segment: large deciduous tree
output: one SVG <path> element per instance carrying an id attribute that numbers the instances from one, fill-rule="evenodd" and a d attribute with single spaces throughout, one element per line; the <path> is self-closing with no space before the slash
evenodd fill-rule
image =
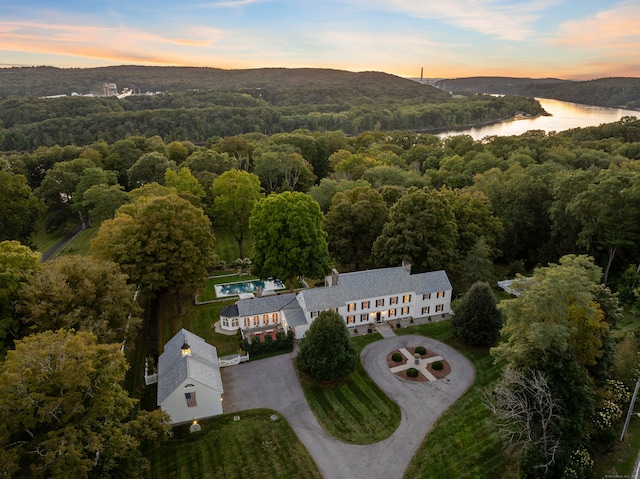
<path id="1" fill-rule="evenodd" d="M 168 291 L 175 291 L 179 311 L 181 311 L 180 288 L 195 289 L 201 286 L 206 277 L 207 269 L 212 264 L 213 256 L 214 237 L 211 231 L 211 223 L 201 210 L 169 190 L 169 194 L 162 196 L 153 194 L 137 196 L 136 200 L 120 208 L 114 219 L 104 221 L 91 245 L 92 253 L 100 258 L 116 262 L 129 277 L 131 282 L 155 292 Z"/>
<path id="2" fill-rule="evenodd" d="M 249 231 L 249 220 L 254 206 L 263 196 L 259 177 L 243 170 L 229 170 L 221 175 L 212 182 L 211 191 L 214 198 L 213 209 L 216 225 L 230 232 L 238 243 L 239 258 L 244 258 L 243 244 L 245 236 Z"/>
<path id="3" fill-rule="evenodd" d="M 598 287 L 602 273 L 590 257 L 569 255 L 561 258 L 559 263 L 535 269 L 532 278 L 522 281 L 520 294 L 514 299 L 502 302 L 500 307 L 505 317 L 505 324 L 502 330 L 502 342 L 490 351 L 495 357 L 506 361 L 507 366 L 525 375 L 530 379 L 538 372 L 542 373 L 548 382 L 551 396 L 558 410 L 562 412 L 555 428 L 555 437 L 560 438 L 558 448 L 549 450 L 531 443 L 523 444 L 520 453 L 520 464 L 523 474 L 529 477 L 557 477 L 564 469 L 571 454 L 576 448 L 583 436 L 587 420 L 594 410 L 593 378 L 588 373 L 603 358 L 607 332 L 610 327 L 598 302 L 599 298 Z M 534 416 L 536 430 L 540 431 L 542 417 Z"/>
<path id="4" fill-rule="evenodd" d="M 502 316 L 496 305 L 496 301 L 489 285 L 483 282 L 476 282 L 455 307 L 451 325 L 454 335 L 468 343 L 489 346 L 495 343 L 499 336 L 502 325 Z"/>
<path id="5" fill-rule="evenodd" d="M 331 311 L 325 311 L 320 313 L 311 325 L 300 344 L 300 350 L 296 358 L 296 363 L 299 370 L 317 379 L 324 380 L 333 380 L 345 376 L 354 370 L 357 362 L 357 353 L 351 339 L 344 320 L 338 313 Z"/>
<path id="6" fill-rule="evenodd" d="M 250 230 L 254 238 L 254 248 L 252 258 L 252 270 L 256 275 L 264 277 L 271 276 L 289 279 L 292 292 L 294 287 L 294 277 L 299 276 L 307 276 L 313 278 L 322 278 L 329 270 L 329 256 L 325 232 L 321 227 L 323 216 L 318 204 L 308 195 L 298 192 L 286 192 L 279 194 L 271 194 L 256 204 L 250 219 Z"/>
<path id="7" fill-rule="evenodd" d="M 41 254 L 34 252 L 29 248 L 16 241 L 1 241 L 0 246 L 0 356 L 4 355 L 5 349 L 11 347 L 14 340 L 21 336 L 21 324 L 15 310 L 15 304 L 23 284 L 28 280 L 30 275 L 40 269 Z"/>
<path id="8" fill-rule="evenodd" d="M 437 190 L 420 189 L 412 188 L 391 208 L 389 221 L 385 225 L 380 235 L 373 245 L 373 255 L 381 263 L 388 266 L 400 264 L 403 260 L 407 260 L 419 271 L 425 271 L 449 268 L 455 263 L 458 232 L 452 206 L 446 194 Z"/>
<path id="9" fill-rule="evenodd" d="M 28 243 L 37 218 L 45 209 L 44 203 L 34 195 L 27 181 L 25 176 L 13 174 L 7 171 L 0 170 L 0 241 L 9 240 L 15 240 L 24 243 Z"/>
<path id="10" fill-rule="evenodd" d="M 135 286 L 128 284 L 126 275 L 121 272 L 117 264 L 92 257 L 72 256 L 61 257 L 43 264 L 41 268 L 22 288 L 17 306 L 23 320 L 33 332 L 41 332 L 46 330 L 71 329 L 86 331 L 93 333 L 101 343 L 116 343 L 135 337 L 141 321 L 140 317 L 141 309 L 134 299 Z"/>
<path id="11" fill-rule="evenodd" d="M 356 269 L 360 268 L 360 264 L 370 259 L 373 244 L 382 231 L 389 214 L 387 206 L 382 196 L 375 190 L 368 186 L 361 186 L 356 188 L 337 193 L 333 198 L 330 209 L 324 220 L 323 226 L 328 234 L 328 247 L 333 257 L 343 264 L 355 264 Z"/>
<path id="12" fill-rule="evenodd" d="M 8 352 L 0 373 L 0 444 L 0 475 L 7 476 L 42 478 L 141 476 L 141 465 L 148 464 L 142 455 L 141 448 L 147 443 L 163 440 L 167 434 L 166 417 L 161 412 L 143 413 L 135 420 L 126 422 L 130 417 L 136 403 L 121 386 L 128 366 L 118 344 L 99 344 L 92 334 L 85 332 L 69 332 L 61 330 L 56 332 L 50 331 L 30 336 L 16 342 L 16 349 Z"/>

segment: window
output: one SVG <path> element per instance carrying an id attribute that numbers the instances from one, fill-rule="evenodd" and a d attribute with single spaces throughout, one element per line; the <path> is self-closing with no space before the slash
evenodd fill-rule
<path id="1" fill-rule="evenodd" d="M 347 320 L 348 324 L 353 324 L 355 321 L 355 316 L 351 315 L 347 317 Z"/>
<path id="2" fill-rule="evenodd" d="M 275 323 L 279 322 L 279 312 L 278 314 L 277 312 L 273 314 L 273 318 L 274 322 Z"/>
<path id="3" fill-rule="evenodd" d="M 440 312 L 443 311 L 443 306 L 445 305 L 440 304 L 438 305 L 436 305 L 436 312 Z"/>
<path id="4" fill-rule="evenodd" d="M 226 328 L 230 327 L 229 326 L 229 322 L 228 318 L 222 318 L 222 326 Z"/>
<path id="5" fill-rule="evenodd" d="M 239 326 L 239 322 L 238 318 L 232 318 L 232 320 L 231 327 L 236 328 Z"/>
<path id="6" fill-rule="evenodd" d="M 402 315 L 408 315 L 409 313 L 409 307 L 403 307 L 402 310 Z"/>
<path id="7" fill-rule="evenodd" d="M 196 397 L 196 393 L 197 392 L 193 391 L 191 392 L 185 393 L 185 397 L 186 401 L 188 407 L 193 407 L 197 406 Z"/>
<path id="8" fill-rule="evenodd" d="M 409 294 L 407 294 L 403 296 L 403 303 L 407 303 L 411 301 L 411 295 Z"/>
<path id="9" fill-rule="evenodd" d="M 437 293 L 437 298 L 443 298 L 445 296 L 445 292 L 443 291 L 441 291 Z"/>
<path id="10" fill-rule="evenodd" d="M 366 314 L 361 314 L 360 317 L 360 322 L 367 322 L 368 320 L 368 315 Z"/>
<path id="11" fill-rule="evenodd" d="M 356 307 L 356 303 L 348 303 L 348 306 L 347 310 L 350 311 L 355 311 Z"/>
<path id="12" fill-rule="evenodd" d="M 317 317 L 319 313 L 318 311 L 313 311 L 310 313 L 310 317 L 313 318 Z"/>
<path id="13" fill-rule="evenodd" d="M 396 309 L 390 309 L 389 312 L 389 317 L 395 317 L 396 315 Z"/>
<path id="14" fill-rule="evenodd" d="M 362 304 L 362 309 L 366 309 L 370 308 L 370 301 L 363 301 Z"/>
<path id="15" fill-rule="evenodd" d="M 396 296 L 390 298 L 390 305 L 392 305 L 397 304 L 398 300 L 398 297 Z"/>
<path id="16" fill-rule="evenodd" d="M 253 324 L 254 326 L 258 326 L 260 324 L 260 320 L 259 315 L 258 317 L 257 315 L 253 317 Z"/>
<path id="17" fill-rule="evenodd" d="M 429 300 L 431 296 L 431 294 L 429 293 L 425 293 L 424 292 L 422 300 L 423 299 L 424 300 Z"/>
<path id="18" fill-rule="evenodd" d="M 338 313 L 338 308 L 330 308 L 329 310 L 333 312 Z"/>
<path id="19" fill-rule="evenodd" d="M 245 317 L 243 323 L 245 328 L 246 327 L 250 327 L 250 319 L 249 317 Z"/>
<path id="20" fill-rule="evenodd" d="M 376 307 L 380 307 L 384 306 L 384 299 L 377 299 L 376 302 Z"/>
<path id="21" fill-rule="evenodd" d="M 430 310 L 430 307 L 428 306 L 422 308 L 422 312 L 423 316 L 425 314 L 429 314 Z"/>

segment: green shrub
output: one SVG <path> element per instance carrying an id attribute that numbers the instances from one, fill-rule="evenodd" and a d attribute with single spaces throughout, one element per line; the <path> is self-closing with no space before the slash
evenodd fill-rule
<path id="1" fill-rule="evenodd" d="M 397 352 L 396 352 L 392 354 L 392 359 L 394 362 L 398 362 L 402 361 L 403 357 L 401 353 Z"/>
<path id="2" fill-rule="evenodd" d="M 413 378 L 417 377 L 418 375 L 419 374 L 417 369 L 413 368 L 409 368 L 407 371 L 407 376 Z"/>
<path id="3" fill-rule="evenodd" d="M 442 361 L 436 361 L 432 363 L 432 369 L 438 371 L 443 369 L 443 365 Z"/>
<path id="4" fill-rule="evenodd" d="M 415 348 L 415 353 L 417 353 L 422 356 L 422 355 L 426 354 L 427 351 L 425 347 L 423 346 L 419 346 Z"/>

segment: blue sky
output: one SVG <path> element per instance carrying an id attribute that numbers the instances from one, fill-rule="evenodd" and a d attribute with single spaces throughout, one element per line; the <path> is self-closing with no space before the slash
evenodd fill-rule
<path id="1" fill-rule="evenodd" d="M 49 65 L 61 67 L 88 67 L 129 64 L 148 65 L 185 65 L 223 68 L 300 67 L 334 68 L 355 71 L 381 71 L 407 77 L 418 77 L 423 67 L 425 77 L 447 78 L 482 75 L 587 79 L 614 76 L 640 76 L 640 1 L 570 0 L 344 0 L 171 0 L 110 0 L 0 0 L 0 65 Z"/>

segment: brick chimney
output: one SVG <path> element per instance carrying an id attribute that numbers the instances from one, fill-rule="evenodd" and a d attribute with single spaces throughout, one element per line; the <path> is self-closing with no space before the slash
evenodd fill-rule
<path id="1" fill-rule="evenodd" d="M 338 285 L 339 281 L 339 272 L 336 270 L 338 269 L 333 268 L 331 272 L 331 281 L 332 281 L 330 286 L 334 286 Z"/>

